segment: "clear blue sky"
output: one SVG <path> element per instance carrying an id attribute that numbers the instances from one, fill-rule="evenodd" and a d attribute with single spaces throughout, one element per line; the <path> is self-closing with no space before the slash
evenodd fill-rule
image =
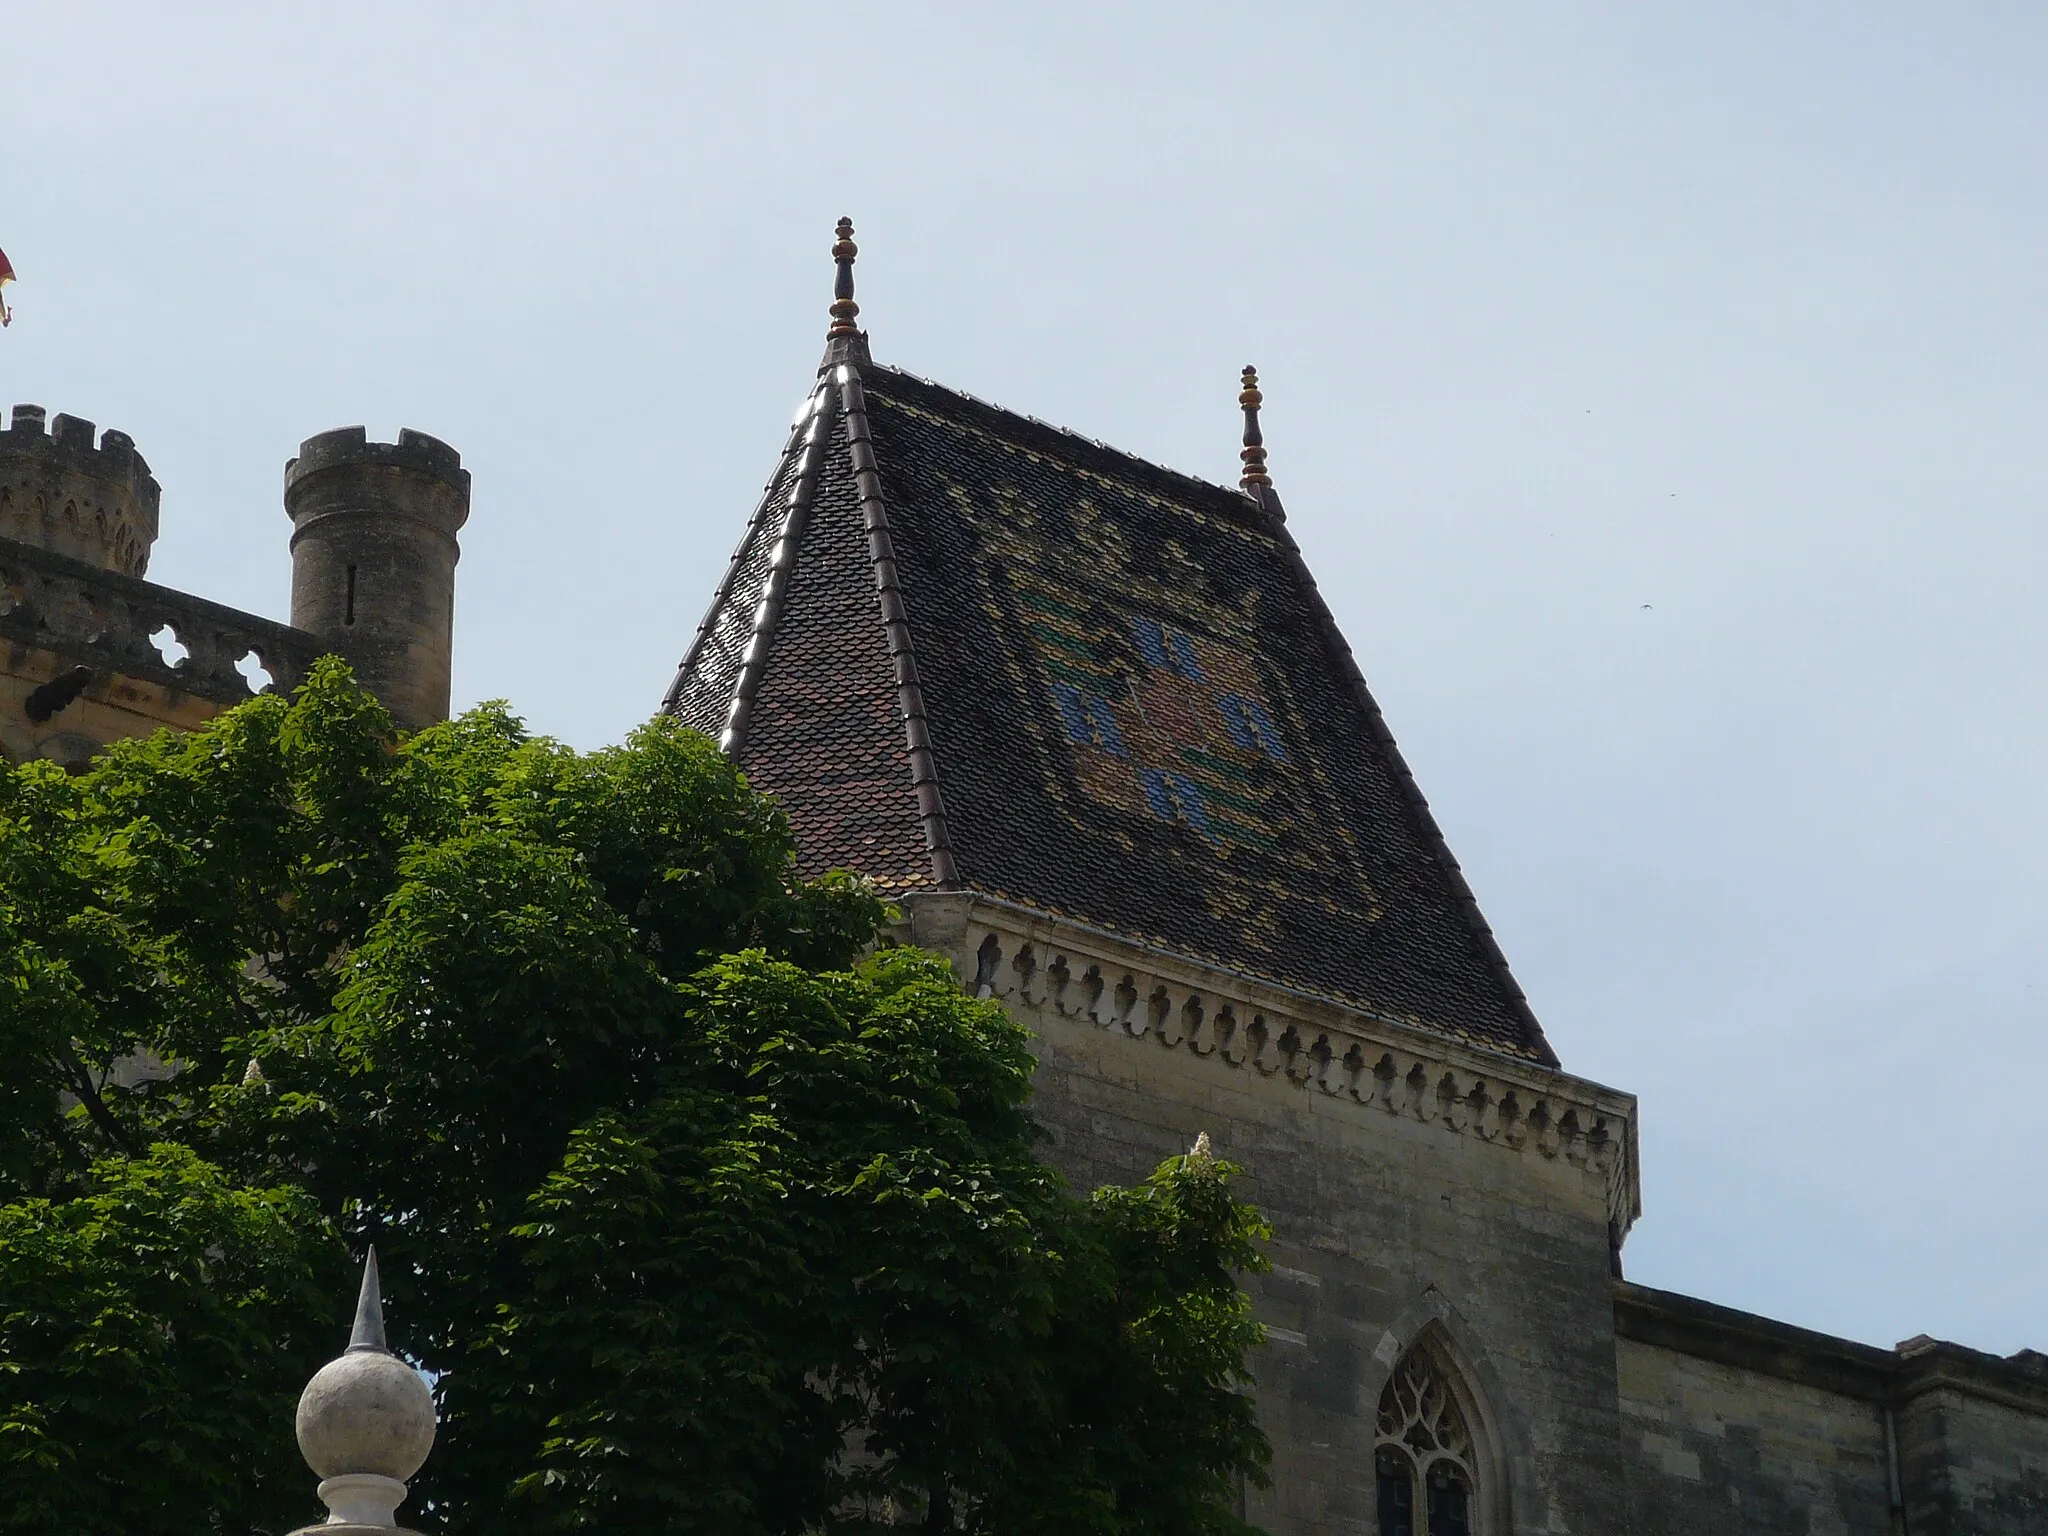
<path id="1" fill-rule="evenodd" d="M 282 617 L 289 583 L 279 469 L 302 436 L 344 423 L 427 429 L 461 448 L 477 485 L 459 590 L 457 701 L 505 695 L 538 727 L 584 746 L 614 739 L 658 703 L 820 351 L 834 217 L 860 223 L 860 295 L 877 356 L 1217 480 L 1234 473 L 1236 369 L 1261 366 L 1274 471 L 1308 555 L 1567 1067 L 1641 1095 L 1646 1211 L 1626 1254 L 1635 1278 L 1884 1344 L 1923 1330 L 2002 1352 L 2048 1344 L 2041 1187 L 2048 1126 L 2048 734 L 2043 708 L 2048 572 L 2048 10 L 2021 4 L 1067 5 L 12 6 L 0 27 L 0 241 L 19 270 L 0 392 L 130 431 L 166 488 L 154 579 Z"/>

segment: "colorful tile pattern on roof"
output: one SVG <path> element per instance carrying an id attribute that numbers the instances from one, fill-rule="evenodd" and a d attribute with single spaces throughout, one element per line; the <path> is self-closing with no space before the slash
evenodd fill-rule
<path id="1" fill-rule="evenodd" d="M 1189 478 L 870 363 L 859 370 L 954 862 L 962 885 L 1489 1046 L 1547 1061 L 1549 1049 L 1473 914 L 1430 820 L 1345 669 L 1340 646 L 1276 519 L 1251 496 Z M 849 863 L 902 890 L 931 884 L 889 668 L 872 564 L 861 558 L 850 463 L 841 443 L 825 464 L 814 515 L 759 686 L 742 766 L 790 808 L 810 868 Z M 681 697 L 729 690 L 682 678 Z"/>
<path id="2" fill-rule="evenodd" d="M 1123 604 L 1108 609 L 1021 583 L 1015 592 L 1046 679 L 1045 704 L 1066 735 L 1075 782 L 1090 796 L 1125 811 L 1181 822 L 1212 842 L 1280 851 L 1292 826 L 1291 809 L 1279 782 L 1294 766 L 1274 722 L 1244 636 L 1222 645 Z"/>

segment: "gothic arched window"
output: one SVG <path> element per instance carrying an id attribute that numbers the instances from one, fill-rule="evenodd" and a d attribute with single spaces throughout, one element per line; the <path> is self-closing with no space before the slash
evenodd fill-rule
<path id="1" fill-rule="evenodd" d="M 1479 1462 L 1470 1425 L 1437 1352 L 1424 1344 L 1402 1357 L 1380 1397 L 1374 1462 L 1379 1536 L 1469 1536 L 1479 1529 Z"/>

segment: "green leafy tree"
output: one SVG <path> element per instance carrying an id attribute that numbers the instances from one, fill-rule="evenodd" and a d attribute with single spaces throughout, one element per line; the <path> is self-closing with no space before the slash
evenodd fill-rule
<path id="1" fill-rule="evenodd" d="M 196 733 L 120 744 L 77 778 L 37 763 L 0 772 L 0 1530 L 278 1532 L 311 1518 L 310 1482 L 289 1440 L 295 1390 L 339 1344 L 356 1251 L 379 1245 L 394 1338 L 437 1383 L 441 1437 L 408 1507 L 447 1531 L 858 1531 L 876 1528 L 1151 1535 L 1234 1531 L 1237 1488 L 1262 1479 L 1266 1452 L 1246 1395 L 1245 1355 L 1259 1337 L 1236 1277 L 1260 1266 L 1261 1224 L 1207 1155 L 1172 1160 L 1143 1186 L 1076 1195 L 1035 1155 L 1025 1034 L 999 1008 L 966 998 L 941 960 L 886 942 L 887 906 L 855 878 L 797 879 L 786 823 L 702 736 L 658 720 L 617 748 L 579 755 L 489 707 L 406 738 L 331 660 L 291 699 L 257 698 Z"/>

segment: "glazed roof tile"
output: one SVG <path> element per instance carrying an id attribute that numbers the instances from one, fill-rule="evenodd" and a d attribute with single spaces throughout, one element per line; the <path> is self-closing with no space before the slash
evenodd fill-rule
<path id="1" fill-rule="evenodd" d="M 982 892 L 1524 1057 L 1554 1061 L 1272 500 L 1209 483 L 866 359 L 857 352 L 821 377 L 664 706 L 725 742 L 753 782 L 785 804 L 807 869 L 857 868 L 895 892 L 954 887 Z"/>

